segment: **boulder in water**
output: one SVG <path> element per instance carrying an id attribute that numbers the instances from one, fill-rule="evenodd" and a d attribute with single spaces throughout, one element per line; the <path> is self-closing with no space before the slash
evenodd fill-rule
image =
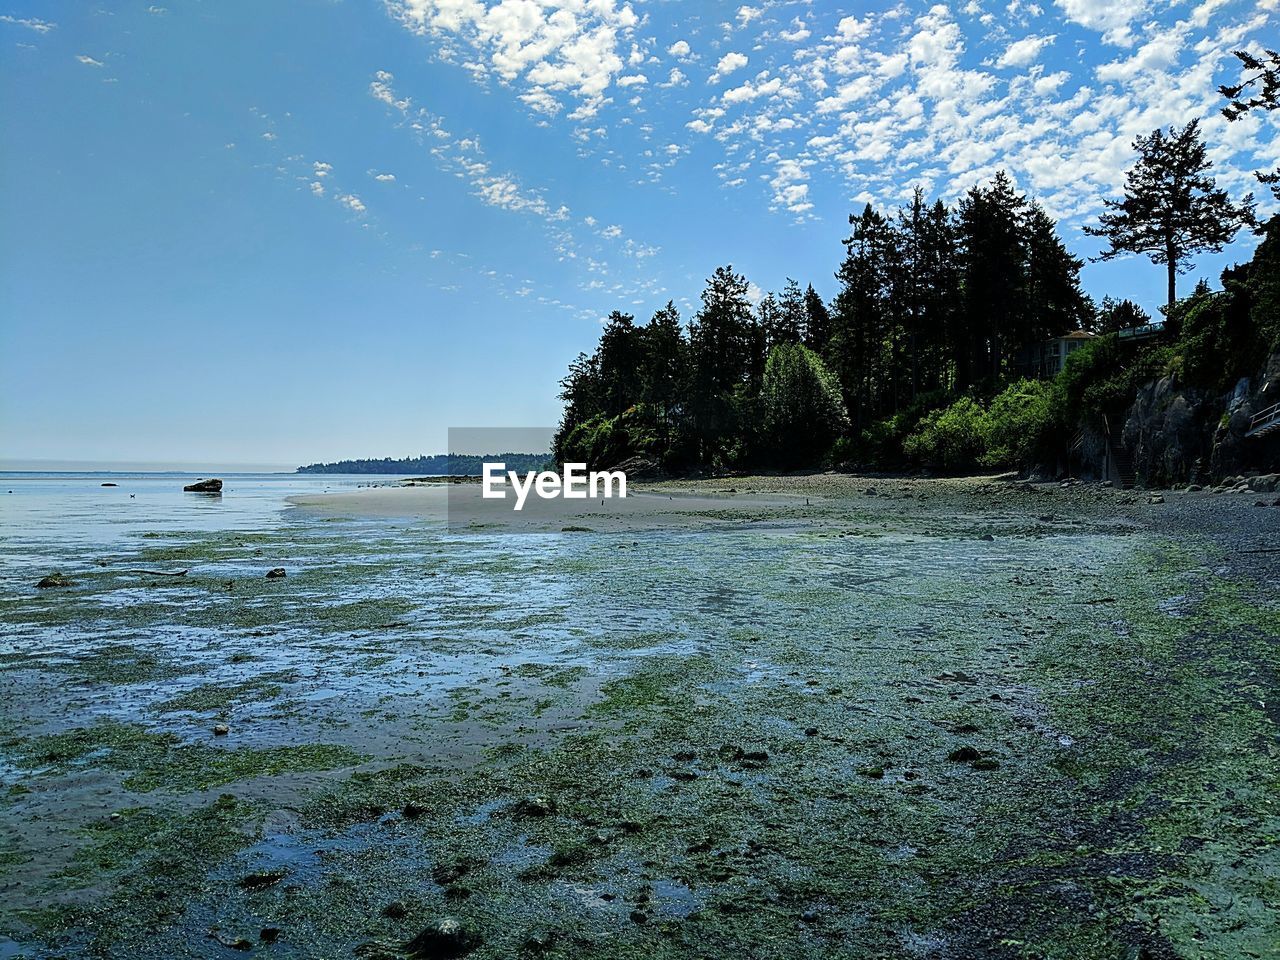
<path id="1" fill-rule="evenodd" d="M 184 486 L 184 492 L 218 493 L 221 492 L 223 485 L 223 480 L 214 478 L 212 479 L 203 479 L 191 484 Z"/>

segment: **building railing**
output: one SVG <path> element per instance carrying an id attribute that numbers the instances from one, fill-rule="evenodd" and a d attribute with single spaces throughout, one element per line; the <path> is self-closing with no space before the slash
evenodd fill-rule
<path id="1" fill-rule="evenodd" d="M 1273 424 L 1280 425 L 1280 402 L 1255 413 L 1251 420 L 1249 429 L 1246 433 L 1246 436 L 1253 434 Z"/>

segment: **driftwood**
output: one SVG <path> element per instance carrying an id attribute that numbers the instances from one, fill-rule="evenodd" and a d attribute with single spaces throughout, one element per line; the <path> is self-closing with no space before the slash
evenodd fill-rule
<path id="1" fill-rule="evenodd" d="M 189 571 L 188 569 L 172 572 L 141 569 L 127 569 L 118 572 L 130 574 L 153 576 L 181 577 L 186 575 Z"/>

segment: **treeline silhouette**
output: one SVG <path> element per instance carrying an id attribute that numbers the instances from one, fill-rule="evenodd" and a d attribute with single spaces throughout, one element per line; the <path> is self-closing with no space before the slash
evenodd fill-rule
<path id="1" fill-rule="evenodd" d="M 1253 262 L 1224 273 L 1224 290 L 1214 295 L 1202 283 L 1189 299 L 1176 300 L 1175 279 L 1196 253 L 1222 249 L 1243 225 L 1255 225 L 1252 196 L 1234 204 L 1213 182 L 1196 122 L 1135 141 L 1139 155 L 1122 200 L 1110 202 L 1101 226 L 1090 231 L 1111 241 L 1099 259 L 1130 252 L 1145 255 L 1168 270 L 1169 292 L 1162 333 L 1130 351 L 1118 347 L 1117 331 L 1149 324 L 1152 319 L 1129 299 L 1093 301 L 1080 289 L 1081 260 L 1068 251 L 1054 221 L 1036 201 L 1016 191 L 1005 173 L 968 191 L 953 208 L 916 190 L 910 203 L 890 213 L 867 207 L 851 218 L 835 296 L 828 302 L 794 280 L 753 303 L 747 279 L 726 265 L 709 277 L 697 312 L 685 322 L 671 301 L 644 323 L 618 310 L 609 315 L 595 351 L 577 357 L 560 386 L 565 411 L 555 442 L 556 459 L 607 467 L 638 459 L 664 470 L 926 465 L 958 470 L 976 466 L 1027 466 L 1052 460 L 1083 418 L 1122 411 L 1140 380 L 1186 364 L 1198 382 L 1218 384 L 1231 376 L 1253 374 L 1270 349 L 1280 348 L 1280 321 L 1275 320 L 1276 220 L 1258 229 L 1267 235 Z M 1039 348 L 1048 340 L 1078 329 L 1097 334 L 1053 380 L 1040 379 Z"/>
<path id="2" fill-rule="evenodd" d="M 441 454 L 399 459 L 393 458 L 345 460 L 327 463 L 316 463 L 296 468 L 296 474 L 371 474 L 417 476 L 479 476 L 484 462 L 504 462 L 508 470 L 526 473 L 531 470 L 540 471 L 550 463 L 550 453 L 513 453 L 509 452 L 483 455 Z"/>

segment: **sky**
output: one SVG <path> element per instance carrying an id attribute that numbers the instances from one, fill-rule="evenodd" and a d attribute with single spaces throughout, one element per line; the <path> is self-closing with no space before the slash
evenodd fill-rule
<path id="1" fill-rule="evenodd" d="M 674 0 L 180 0 L 73 3 L 0 1 L 0 409 L 0 460 L 278 464 L 443 451 L 448 427 L 555 425 L 560 415 L 557 383 L 577 353 L 591 350 L 611 309 L 645 319 L 671 298 L 688 320 L 714 267 L 731 263 L 762 294 L 794 278 L 831 297 L 851 211 L 902 203 L 916 186 L 949 202 L 1002 168 L 1056 218 L 1076 255 L 1097 255 L 1100 243 L 1080 231 L 1121 188 L 1134 136 L 1200 117 L 1220 186 L 1258 193 L 1262 213 L 1276 207 L 1251 174 L 1280 164 L 1280 114 L 1226 123 L 1217 86 L 1241 77 L 1231 50 L 1280 44 L 1280 0 L 1081 0 L 849 3 Z M 1091 296 L 1129 296 L 1153 310 L 1163 299 L 1163 270 L 1133 259 L 1085 266 L 1081 278 Z M 1221 256 L 1200 257 L 1184 288 L 1248 256 L 1256 239 L 1245 234 Z"/>

